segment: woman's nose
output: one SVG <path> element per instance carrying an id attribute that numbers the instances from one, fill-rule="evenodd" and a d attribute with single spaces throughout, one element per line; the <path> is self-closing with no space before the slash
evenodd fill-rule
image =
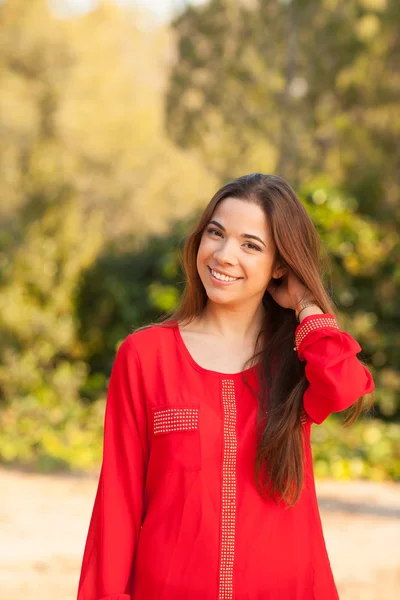
<path id="1" fill-rule="evenodd" d="M 214 258 L 222 264 L 230 264 L 234 265 L 238 262 L 234 246 L 234 244 L 227 241 L 218 248 L 214 253 Z"/>

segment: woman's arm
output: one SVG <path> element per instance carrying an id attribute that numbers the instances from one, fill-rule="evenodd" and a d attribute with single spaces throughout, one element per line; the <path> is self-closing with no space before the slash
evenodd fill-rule
<path id="1" fill-rule="evenodd" d="M 333 315 L 329 314 L 312 314 L 303 318 L 301 324 L 296 328 L 295 341 L 299 359 L 306 362 L 305 373 L 309 386 L 304 394 L 304 409 L 314 423 L 321 423 L 333 412 L 338 412 L 347 409 L 362 396 L 373 391 L 374 383 L 371 374 L 357 358 L 357 353 L 361 352 L 361 347 L 355 339 L 345 332 L 340 331 Z"/>
<path id="2" fill-rule="evenodd" d="M 146 413 L 136 351 L 133 345 L 132 336 L 128 336 L 119 348 L 112 370 L 108 392 L 104 424 L 103 461 L 84 553 L 78 590 L 78 600 L 130 600 L 129 584 L 137 541 L 141 525 L 143 509 L 143 492 L 148 451 Z"/>

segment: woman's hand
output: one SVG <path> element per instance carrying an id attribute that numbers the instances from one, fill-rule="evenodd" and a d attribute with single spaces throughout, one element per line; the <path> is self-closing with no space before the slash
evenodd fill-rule
<path id="1" fill-rule="evenodd" d="M 291 269 L 288 269 L 282 278 L 282 282 L 278 285 L 275 279 L 271 279 L 267 289 L 270 294 L 277 304 L 284 308 L 289 308 L 294 310 L 301 301 L 313 300 L 311 292 L 305 285 L 301 283 L 299 279 Z"/>

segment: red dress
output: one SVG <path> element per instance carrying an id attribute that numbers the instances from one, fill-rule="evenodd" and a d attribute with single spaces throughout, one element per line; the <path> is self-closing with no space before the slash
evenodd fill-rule
<path id="1" fill-rule="evenodd" d="M 260 497 L 254 483 L 257 399 L 244 383 L 242 373 L 224 374 L 203 368 L 193 361 L 176 325 L 170 328 L 154 326 L 128 336 L 119 348 L 112 371 L 105 414 L 103 461 L 83 559 L 77 600 L 337 600 L 338 596 L 324 542 L 314 484 L 311 451 L 306 445 L 305 485 L 298 503 L 290 510 Z M 304 395 L 304 406 L 307 416 L 304 426 L 309 437 L 312 422 L 321 423 L 331 412 L 345 410 L 362 395 L 375 389 L 372 377 L 355 355 L 362 350 L 355 339 L 339 330 L 332 314 L 307 316 L 296 330 L 296 346 L 300 360 L 306 361 L 305 370 L 309 385 Z M 244 372 L 253 386 L 257 386 L 257 365 Z"/>

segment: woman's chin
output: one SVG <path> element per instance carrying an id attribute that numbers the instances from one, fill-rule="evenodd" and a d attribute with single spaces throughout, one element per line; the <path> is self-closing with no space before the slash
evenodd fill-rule
<path id="1" fill-rule="evenodd" d="M 238 300 L 234 298 L 233 294 L 228 294 L 225 290 L 207 289 L 206 287 L 207 298 L 208 296 L 209 301 L 213 302 L 217 304 L 229 304 Z"/>

